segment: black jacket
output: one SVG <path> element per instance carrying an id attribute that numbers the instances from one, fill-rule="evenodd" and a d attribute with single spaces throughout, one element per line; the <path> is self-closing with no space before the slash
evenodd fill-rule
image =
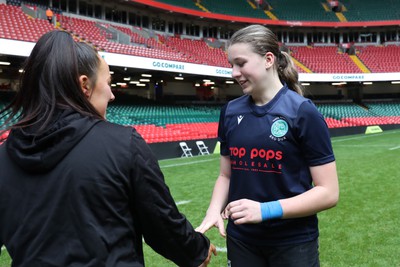
<path id="1" fill-rule="evenodd" d="M 205 236 L 194 231 L 192 226 L 178 210 L 165 183 L 156 159 L 144 141 L 134 129 L 88 118 L 71 111 L 62 111 L 50 129 L 39 136 L 34 135 L 35 129 L 12 130 L 8 139 L 0 148 L 0 246 L 5 245 L 13 260 L 13 266 L 96 266 L 118 267 L 129 266 L 143 266 L 142 237 L 157 252 L 181 266 L 199 266 L 208 255 L 209 241 Z"/>

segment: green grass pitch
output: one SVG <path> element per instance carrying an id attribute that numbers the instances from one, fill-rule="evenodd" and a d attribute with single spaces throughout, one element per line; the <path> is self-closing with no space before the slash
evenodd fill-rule
<path id="1" fill-rule="evenodd" d="M 340 201 L 337 207 L 319 214 L 320 228 L 320 258 L 322 267 L 349 267 L 356 266 L 387 267 L 400 266 L 400 203 L 398 198 L 400 194 L 400 129 L 377 134 L 340 137 L 332 139 L 338 169 L 340 184 Z M 185 214 L 195 227 L 199 225 L 208 206 L 211 194 L 219 169 L 219 156 L 214 154 L 209 156 L 200 156 L 188 159 L 173 159 L 160 161 L 160 165 L 165 175 L 166 181 L 176 201 L 181 212 Z M 206 234 L 217 247 L 222 249 L 212 260 L 210 266 L 227 266 L 226 262 L 225 241 L 218 233 L 216 229 L 212 229 Z M 155 253 L 149 247 L 145 246 L 146 267 L 167 267 L 175 265 Z M 10 259 L 4 247 L 0 257 L 0 267 L 10 266 Z"/>

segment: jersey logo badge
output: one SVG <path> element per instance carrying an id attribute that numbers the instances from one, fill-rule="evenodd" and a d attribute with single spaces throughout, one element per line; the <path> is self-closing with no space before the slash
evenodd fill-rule
<path id="1" fill-rule="evenodd" d="M 239 115 L 238 117 L 237 115 L 238 125 L 239 125 L 244 117 L 243 115 Z"/>
<path id="2" fill-rule="evenodd" d="M 278 119 L 272 124 L 271 129 L 271 134 L 275 137 L 279 138 L 284 136 L 288 131 L 288 125 L 286 121 L 282 119 Z"/>

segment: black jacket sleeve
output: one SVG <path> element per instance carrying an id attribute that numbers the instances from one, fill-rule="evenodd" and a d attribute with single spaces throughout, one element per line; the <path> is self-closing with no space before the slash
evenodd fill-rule
<path id="1" fill-rule="evenodd" d="M 157 160 L 146 143 L 134 129 L 132 140 L 133 161 L 131 173 L 131 180 L 133 192 L 133 212 L 134 220 L 139 220 L 139 224 L 146 243 L 152 247 L 156 252 L 169 259 L 179 266 L 199 266 L 208 257 L 209 241 L 204 235 L 195 231 L 190 223 L 178 210 L 167 186 L 164 181 L 164 177 L 159 167 Z"/>

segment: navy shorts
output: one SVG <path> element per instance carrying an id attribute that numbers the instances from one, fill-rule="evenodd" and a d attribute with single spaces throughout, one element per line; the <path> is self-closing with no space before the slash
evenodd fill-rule
<path id="1" fill-rule="evenodd" d="M 261 246 L 251 245 L 243 242 L 228 235 L 227 240 L 227 247 L 228 267 L 304 267 L 320 267 L 319 258 L 319 254 L 318 247 L 319 249 L 318 239 L 313 241 L 294 245 L 276 246 Z"/>

